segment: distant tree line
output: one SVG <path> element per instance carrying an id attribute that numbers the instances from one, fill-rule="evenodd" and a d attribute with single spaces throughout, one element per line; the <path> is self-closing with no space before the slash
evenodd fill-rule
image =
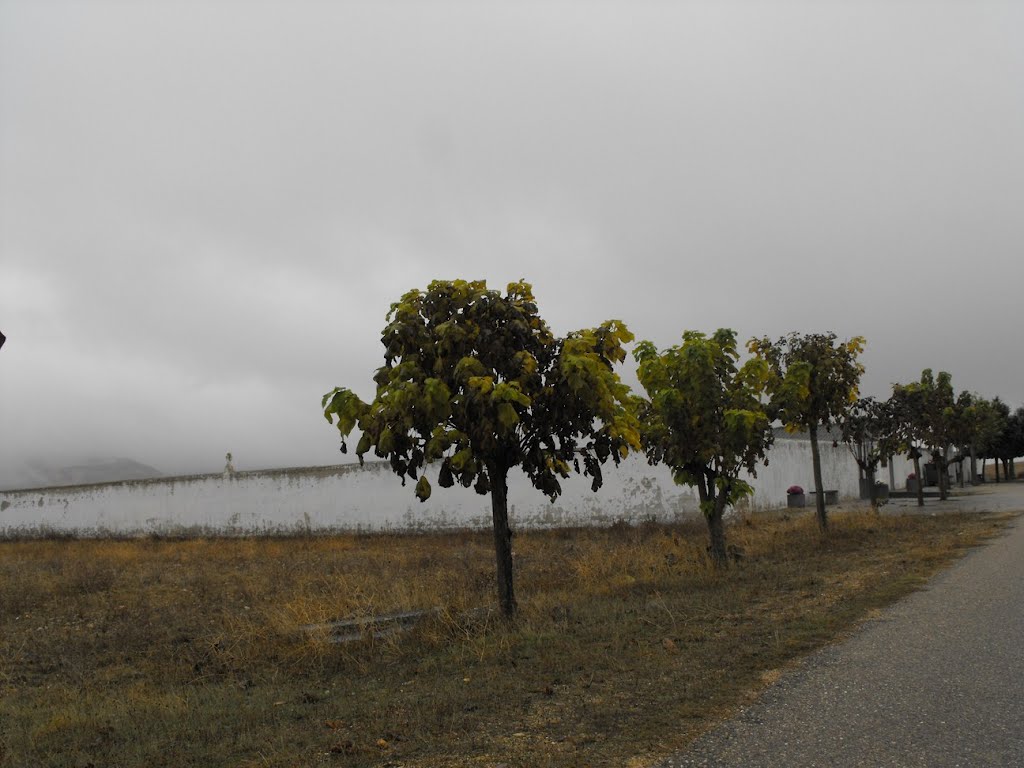
<path id="1" fill-rule="evenodd" d="M 602 465 L 641 451 L 651 464 L 665 463 L 677 483 L 696 488 L 709 531 L 709 558 L 720 568 L 728 562 L 724 517 L 726 510 L 754 492 L 742 475 L 755 476 L 774 439 L 773 424 L 809 433 L 818 525 L 825 532 L 828 526 L 818 441 L 825 432 L 849 445 L 866 479 L 875 505 L 875 473 L 893 455 L 905 453 L 913 460 L 922 505 L 920 458 L 927 455 L 938 470 L 940 497 L 947 498 L 949 468 L 970 460 L 972 482 L 977 460 L 994 460 L 1004 479 L 1014 478 L 1013 456 L 1024 454 L 1024 407 L 1013 413 L 999 400 L 953 390 L 949 373 L 924 370 L 919 381 L 895 386 L 887 401 L 858 397 L 865 339 L 838 340 L 834 333 L 793 333 L 777 339 L 755 338 L 746 343 L 749 357 L 742 363 L 734 331 L 684 331 L 680 344 L 661 351 L 648 340 L 637 343 L 633 352 L 644 395 L 633 393 L 616 372 L 634 335 L 618 319 L 556 338 L 540 315 L 529 283 L 509 283 L 505 294 L 487 288 L 485 281 L 434 281 L 424 290 L 410 290 L 391 306 L 381 338 L 385 363 L 375 372 L 376 395 L 368 404 L 347 388 L 335 388 L 322 398 L 323 415 L 340 430 L 343 453 L 353 428 L 362 433 L 355 450 L 360 462 L 368 451 L 388 461 L 397 476 L 414 481 L 414 494 L 423 502 L 433 491 L 423 471 L 427 463 L 439 463 L 438 484 L 447 488 L 457 483 L 491 498 L 499 604 L 506 617 L 516 613 L 507 491 L 508 471 L 519 466 L 533 486 L 554 501 L 561 492 L 561 481 L 578 472 L 589 476 L 594 492 L 603 485 Z"/>

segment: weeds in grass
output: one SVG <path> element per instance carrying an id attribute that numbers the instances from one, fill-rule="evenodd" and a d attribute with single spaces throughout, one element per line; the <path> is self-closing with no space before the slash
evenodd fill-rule
<path id="1" fill-rule="evenodd" d="M 788 660 L 825 641 L 857 618 L 913 588 L 951 557 L 999 528 L 1000 520 L 980 517 L 898 518 L 859 512 L 835 515 L 828 535 L 819 534 L 813 518 L 749 514 L 728 531 L 739 560 L 723 573 L 710 567 L 702 525 L 650 525 L 524 533 L 514 540 L 521 617 L 511 625 L 496 616 L 493 553 L 489 534 L 332 536 L 320 538 L 81 541 L 65 540 L 0 542 L 0 765 L 337 765 L 371 766 L 643 764 L 676 748 L 771 679 Z M 404 610 L 428 611 L 411 632 L 377 636 L 368 624 L 359 642 L 332 644 L 329 622 Z"/>

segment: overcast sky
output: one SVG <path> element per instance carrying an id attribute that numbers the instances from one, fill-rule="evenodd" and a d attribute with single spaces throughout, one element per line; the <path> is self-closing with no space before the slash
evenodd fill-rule
<path id="1" fill-rule="evenodd" d="M 238 468 L 337 463 L 337 435 L 318 411 L 320 395 L 340 384 L 372 397 L 372 371 L 383 362 L 379 337 L 390 302 L 435 278 L 482 278 L 495 288 L 522 277 L 533 283 L 542 313 L 558 333 L 620 317 L 640 337 L 668 346 L 686 329 L 735 328 L 742 339 L 797 330 L 867 336 L 865 393 L 885 396 L 892 382 L 915 379 L 924 367 L 949 370 L 956 387 L 1024 404 L 1020 295 L 1024 284 L 1024 3 L 922 2 L 493 3 L 195 2 L 0 0 L 0 328 L 9 338 L 0 355 L 0 463 L 11 468 L 28 457 L 128 456 L 170 473 L 219 469 L 229 449 Z"/>

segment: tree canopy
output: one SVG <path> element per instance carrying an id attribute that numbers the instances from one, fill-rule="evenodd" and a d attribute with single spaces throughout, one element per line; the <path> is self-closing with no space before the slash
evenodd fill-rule
<path id="1" fill-rule="evenodd" d="M 426 463 L 439 462 L 438 484 L 447 488 L 456 482 L 492 497 L 501 606 L 508 616 L 516 610 L 512 584 L 510 532 L 507 519 L 507 471 L 520 466 L 533 485 L 553 500 L 561 493 L 560 481 L 575 471 L 591 476 L 594 491 L 602 485 L 601 465 L 610 458 L 616 463 L 641 443 L 631 394 L 614 369 L 625 357 L 623 346 L 634 338 L 622 322 L 613 320 L 557 338 L 540 316 L 530 284 L 522 281 L 510 283 L 505 294 L 487 288 L 485 281 L 433 281 L 426 290 L 412 289 L 391 306 L 381 340 L 385 348 L 384 365 L 375 373 L 376 395 L 368 404 L 347 388 L 334 388 L 321 401 L 327 421 L 336 422 L 346 451 L 346 438 L 356 426 L 362 433 L 355 451 L 361 462 L 368 451 L 389 461 L 396 475 L 416 481 L 415 494 L 422 502 L 431 496 L 431 484 L 422 473 Z"/>

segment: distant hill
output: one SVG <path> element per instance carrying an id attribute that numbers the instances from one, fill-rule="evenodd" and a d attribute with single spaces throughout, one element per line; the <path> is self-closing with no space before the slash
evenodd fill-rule
<path id="1" fill-rule="evenodd" d="M 115 458 L 113 459 L 93 459 L 77 461 L 68 465 L 59 465 L 39 459 L 29 460 L 17 467 L 5 467 L 0 480 L 0 489 L 8 490 L 69 485 L 75 485 L 146 479 L 164 476 L 161 472 L 153 467 L 130 459 Z"/>

